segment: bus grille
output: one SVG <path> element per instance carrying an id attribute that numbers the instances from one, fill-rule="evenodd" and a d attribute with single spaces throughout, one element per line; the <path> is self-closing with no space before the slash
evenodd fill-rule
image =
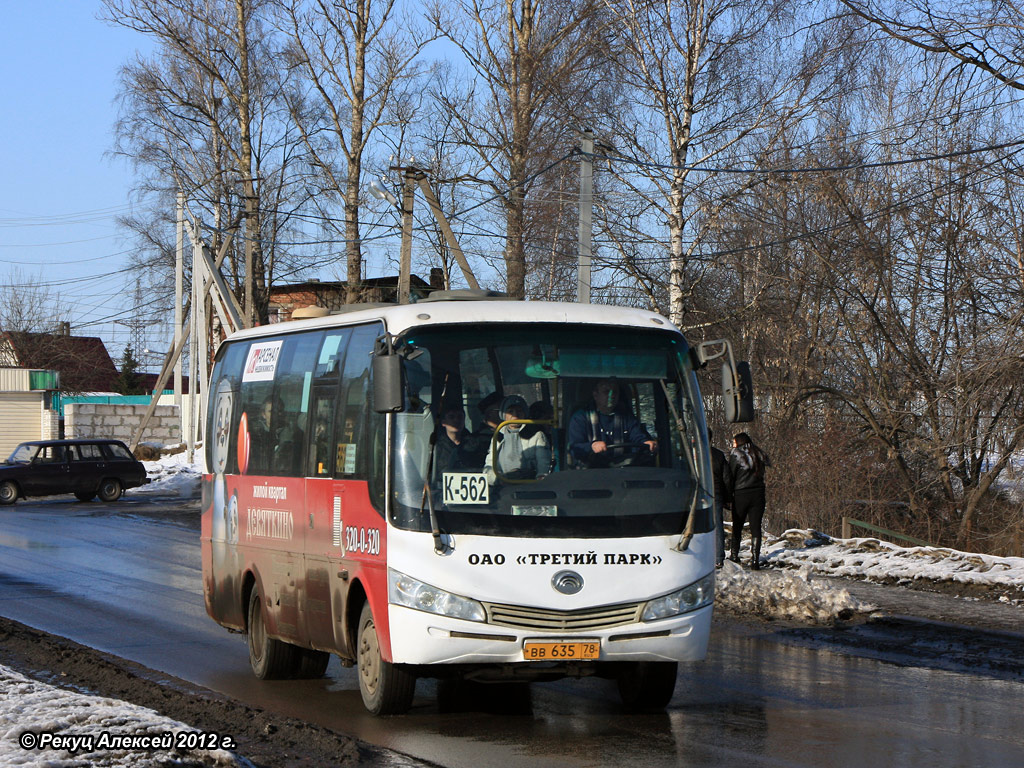
<path id="1" fill-rule="evenodd" d="M 529 607 L 484 603 L 487 614 L 487 622 L 492 625 L 527 630 L 551 632 L 571 632 L 600 630 L 639 622 L 642 603 L 631 603 L 568 611 L 563 611 Z"/>

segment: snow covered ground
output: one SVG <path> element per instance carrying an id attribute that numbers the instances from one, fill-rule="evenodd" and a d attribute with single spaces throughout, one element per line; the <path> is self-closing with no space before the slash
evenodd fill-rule
<path id="1" fill-rule="evenodd" d="M 222 737 L 213 734 L 201 734 L 186 725 L 162 716 L 151 710 L 117 700 L 63 690 L 23 676 L 0 665 L 0 766 L 46 766 L 50 768 L 129 768 L 142 768 L 150 766 L 235 766 L 246 768 L 252 764 L 223 747 Z M 213 744 L 213 749 L 188 748 L 197 743 Z"/>
<path id="2" fill-rule="evenodd" d="M 177 495 L 186 497 L 199 495 L 199 487 L 202 470 L 201 458 L 197 450 L 195 461 L 189 462 L 187 452 L 182 452 L 164 456 L 157 460 L 143 462 L 151 482 L 144 486 L 126 491 L 125 494 L 152 495 Z"/>
<path id="3" fill-rule="evenodd" d="M 1007 587 L 1024 592 L 1024 558 L 1002 558 L 931 547 L 904 548 L 872 538 L 836 539 L 815 531 L 790 530 L 777 537 L 766 535 L 762 557 L 772 566 L 757 572 L 728 561 L 716 576 L 716 606 L 735 612 L 828 624 L 874 610 L 834 582 L 817 576 L 838 576 L 883 582 L 926 581 Z M 67 691 L 30 679 L 0 665 L 0 766 L 46 765 L 55 768 L 69 768 L 87 765 L 132 768 L 172 764 L 182 766 L 251 766 L 228 749 L 123 749 L 99 747 L 101 735 L 129 737 L 173 735 L 193 732 L 188 726 L 164 717 L 155 712 L 123 702 Z M 185 497 L 198 496 L 201 467 L 181 453 L 145 463 L 152 482 L 130 494 L 171 494 Z M 39 746 L 45 734 L 91 738 L 92 751 L 69 750 L 70 741 L 59 748 Z M 740 554 L 743 564 L 749 563 L 749 549 Z"/>

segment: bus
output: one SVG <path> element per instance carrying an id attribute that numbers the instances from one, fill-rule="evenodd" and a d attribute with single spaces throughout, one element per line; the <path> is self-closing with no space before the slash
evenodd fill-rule
<path id="1" fill-rule="evenodd" d="M 664 708 L 673 694 L 679 662 L 701 660 L 706 655 L 714 594 L 713 485 L 704 411 L 695 370 L 721 356 L 727 420 L 752 419 L 749 369 L 735 363 L 726 341 L 689 346 L 678 329 L 657 313 L 610 306 L 489 299 L 448 292 L 414 304 L 375 306 L 243 330 L 219 345 L 208 391 L 201 543 L 205 605 L 212 620 L 246 634 L 251 668 L 260 679 L 322 677 L 332 654 L 357 672 L 362 701 L 372 714 L 400 714 L 410 709 L 418 677 L 455 678 L 484 682 L 528 682 L 595 675 L 615 680 L 626 708 Z"/>

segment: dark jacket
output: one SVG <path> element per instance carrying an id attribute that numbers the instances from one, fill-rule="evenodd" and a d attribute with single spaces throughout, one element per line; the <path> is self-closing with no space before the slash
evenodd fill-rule
<path id="1" fill-rule="evenodd" d="M 748 444 L 731 450 L 723 475 L 727 492 L 731 498 L 738 492 L 760 490 L 765 489 L 764 468 L 771 466 L 768 456 L 753 444 Z"/>
<path id="2" fill-rule="evenodd" d="M 434 453 L 434 478 L 440 478 L 443 472 L 453 472 L 466 471 L 472 466 L 471 459 L 467 454 L 466 448 L 469 433 L 464 430 L 459 444 L 454 443 L 449 437 L 445 429 L 441 427 L 437 432 Z"/>
<path id="3" fill-rule="evenodd" d="M 724 452 L 714 447 L 710 447 L 715 498 L 720 505 L 725 506 L 731 504 L 731 494 L 726 484 L 726 469 L 728 462 Z"/>
<path id="4" fill-rule="evenodd" d="M 480 472 L 484 466 L 495 429 L 485 421 L 471 434 L 464 438 L 461 445 L 463 449 L 463 458 L 465 467 Z"/>

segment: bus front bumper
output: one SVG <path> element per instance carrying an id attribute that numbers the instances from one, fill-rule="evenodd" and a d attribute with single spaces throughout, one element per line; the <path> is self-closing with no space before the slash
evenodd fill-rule
<path id="1" fill-rule="evenodd" d="M 712 605 L 681 615 L 656 621 L 635 623 L 597 631 L 575 632 L 558 632 L 527 630 L 454 619 L 389 604 L 392 657 L 394 663 L 420 665 L 443 664 L 484 664 L 535 663 L 524 654 L 528 642 L 561 643 L 599 642 L 599 662 L 666 661 L 700 661 L 706 656 L 712 613 Z"/>

